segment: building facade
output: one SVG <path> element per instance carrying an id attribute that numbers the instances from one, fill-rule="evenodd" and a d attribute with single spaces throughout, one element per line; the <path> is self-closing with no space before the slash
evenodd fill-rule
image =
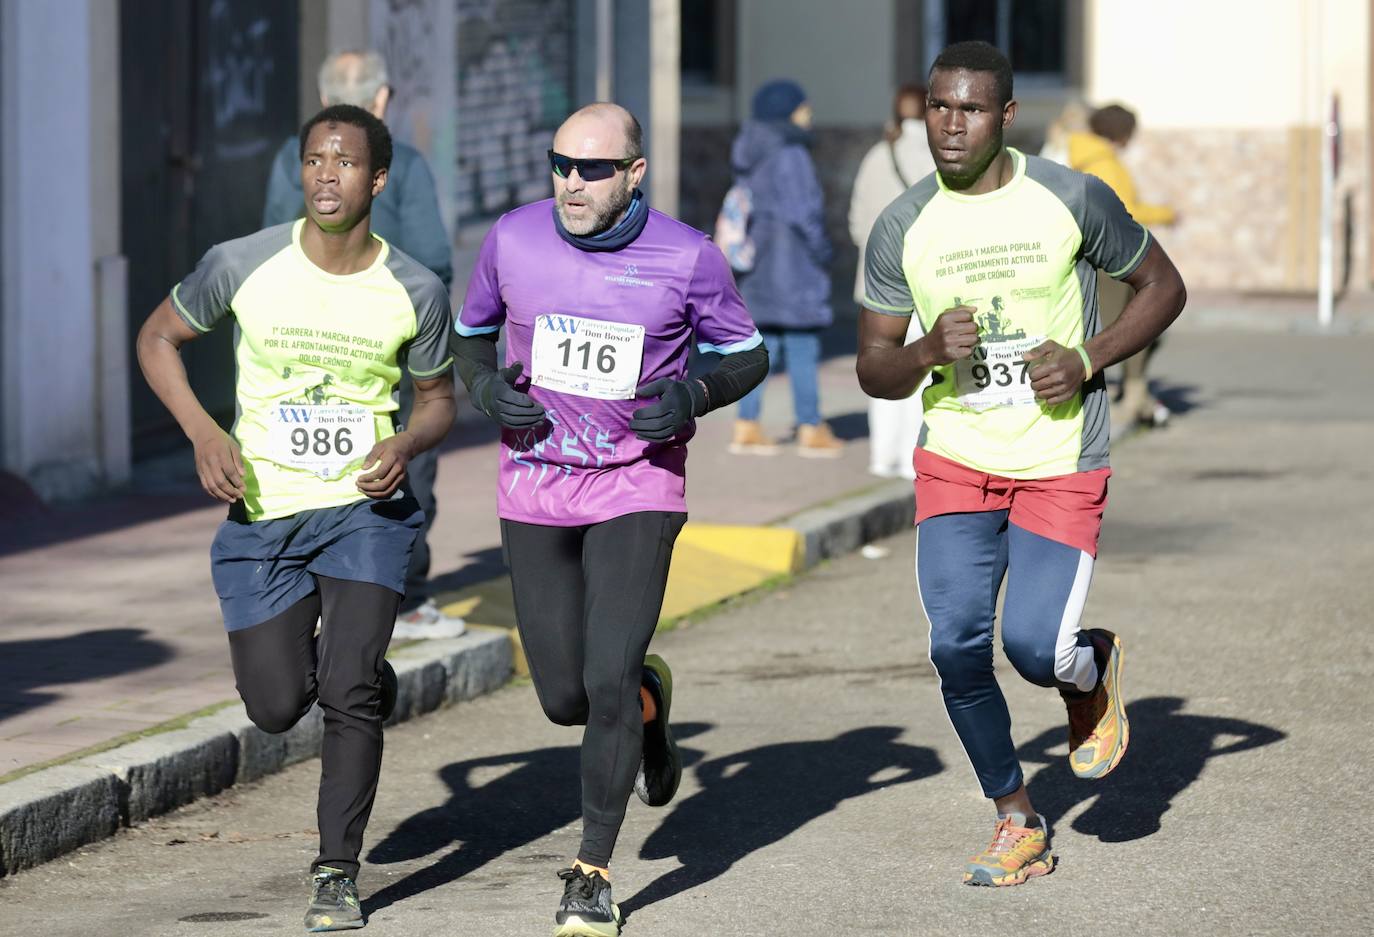
<path id="1" fill-rule="evenodd" d="M 0 142 L 6 167 L 0 186 L 0 492 L 65 501 L 136 482 L 138 461 L 186 446 L 172 418 L 147 388 L 133 358 L 133 339 L 146 316 L 212 244 L 251 233 L 260 227 L 266 180 L 275 151 L 320 106 L 315 75 L 331 51 L 378 47 L 387 57 L 394 102 L 387 115 L 394 134 L 418 147 L 429 159 L 454 247 L 458 298 L 485 227 L 501 212 L 551 191 L 545 151 L 558 124 L 578 105 L 609 96 L 629 104 L 646 124 L 646 148 L 655 164 L 650 197 L 671 211 L 676 201 L 678 0 L 8 0 L 0 5 Z M 193 388 L 211 413 L 228 426 L 234 412 L 231 330 L 223 328 L 187 346 L 183 355 Z"/>
<path id="2" fill-rule="evenodd" d="M 395 97 L 387 118 L 397 136 L 424 151 L 434 171 L 455 254 L 455 299 L 459 301 L 472 256 L 494 215 L 550 191 L 544 151 L 562 117 L 581 104 L 607 97 L 628 105 L 645 124 L 650 203 L 708 231 L 730 181 L 728 149 L 758 84 L 789 76 L 807 88 L 816 112 L 815 151 L 836 251 L 835 295 L 845 306 L 856 258 L 844 224 L 852 179 L 863 153 L 881 137 L 895 87 L 922 78 L 945 43 L 974 37 L 993 41 L 1013 59 L 1021 110 L 1008 142 L 1036 153 L 1047 126 L 1068 99 L 1123 103 L 1138 113 L 1141 129 L 1126 153 L 1143 198 L 1178 208 L 1180 223 L 1158 233 L 1194 291 L 1311 292 L 1318 278 L 1323 152 L 1338 143 L 1331 224 L 1338 289 L 1367 291 L 1374 280 L 1370 148 L 1372 0 L 1160 0 L 1146 7 L 1118 0 L 436 0 L 4 0 L 0 10 L 0 335 L 0 494 L 21 486 L 46 499 L 75 498 L 129 483 L 137 461 L 184 444 L 170 417 L 147 389 L 132 357 L 132 339 L 143 319 L 211 244 L 256 230 L 271 154 L 317 108 L 316 69 L 330 51 L 375 46 L 387 55 Z M 224 330 L 190 345 L 185 356 L 193 387 L 226 424 L 233 411 L 231 336 Z"/>

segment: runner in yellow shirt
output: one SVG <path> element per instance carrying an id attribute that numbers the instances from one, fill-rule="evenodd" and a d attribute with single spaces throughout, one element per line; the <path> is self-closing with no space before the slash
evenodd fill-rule
<path id="1" fill-rule="evenodd" d="M 1016 117 L 1010 64 L 991 44 L 970 41 L 944 49 L 931 70 L 926 123 L 937 171 L 916 184 L 883 211 L 867 244 L 857 372 L 870 396 L 901 400 L 930 375 L 923 397 L 925 423 L 915 455 L 918 593 L 931 626 L 931 652 L 947 712 L 998 819 L 992 844 L 966 866 L 964 882 L 987 885 L 1015 884 L 1053 869 L 1047 828 L 1030 803 L 1010 733 L 1010 717 L 993 672 L 994 613 L 999 590 L 1006 579 L 1002 634 L 1006 656 L 1023 678 L 1060 691 L 1068 708 L 1071 769 L 1080 777 L 1100 778 L 1115 768 L 1127 748 L 1129 728 L 1120 691 L 1121 641 L 1105 629 L 1080 629 L 1107 491 L 1109 428 L 1103 369 L 1153 341 L 1182 310 L 1186 291 L 1172 262 L 1102 181 L 1003 146 L 1003 132 Z M 1097 268 L 1132 285 L 1137 293 L 1114 326 L 1101 329 L 1094 286 Z M 924 336 L 903 347 L 913 315 Z"/>
<path id="2" fill-rule="evenodd" d="M 212 571 L 228 635 L 238 690 L 254 723 L 269 733 L 286 732 L 318 702 L 325 715 L 318 814 L 320 852 L 312 867 L 314 888 L 305 923 L 310 932 L 363 927 L 355 882 L 363 834 L 372 807 L 381 763 L 383 722 L 395 700 L 395 675 L 384 661 L 422 511 L 404 486 L 407 462 L 441 441 L 454 417 L 447 294 L 437 276 L 369 231 L 371 203 L 386 184 L 392 144 L 384 123 L 360 108 L 338 104 L 309 120 L 300 134 L 306 218 L 215 246 L 149 317 L 136 344 L 145 377 L 194 445 L 197 469 L 206 492 L 230 506 L 212 547 Z M 230 434 L 220 429 L 195 398 L 178 352 L 181 346 L 232 317 L 235 328 L 237 418 Z M 409 426 L 394 426 L 402 367 L 413 379 L 417 396 Z"/>

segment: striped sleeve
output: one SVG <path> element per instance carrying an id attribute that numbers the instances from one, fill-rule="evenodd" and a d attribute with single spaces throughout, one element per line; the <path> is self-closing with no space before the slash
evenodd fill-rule
<path id="1" fill-rule="evenodd" d="M 1150 242 L 1150 235 L 1147 229 L 1132 217 L 1114 191 L 1099 178 L 1084 175 L 1085 187 L 1079 223 L 1082 234 L 1082 249 L 1084 257 L 1093 265 L 1115 279 L 1122 279 L 1134 272 L 1143 260 Z"/>
<path id="2" fill-rule="evenodd" d="M 883 211 L 874 225 L 867 242 L 864 259 L 864 307 L 879 314 L 908 317 L 915 311 L 915 302 L 902 265 L 903 248 L 906 231 L 909 227 L 911 214 L 900 199 Z"/>

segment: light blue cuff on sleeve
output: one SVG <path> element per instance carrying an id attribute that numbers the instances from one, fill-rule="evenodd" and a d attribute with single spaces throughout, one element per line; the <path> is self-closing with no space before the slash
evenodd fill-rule
<path id="1" fill-rule="evenodd" d="M 751 337 L 743 340 L 725 345 L 717 345 L 707 342 L 699 342 L 697 346 L 698 352 L 704 354 L 713 354 L 726 355 L 751 350 L 763 344 L 763 339 L 761 333 L 756 329 Z"/>
<path id="2" fill-rule="evenodd" d="M 465 325 L 460 319 L 454 319 L 454 330 L 459 336 L 466 337 L 473 337 L 481 335 L 486 335 L 498 332 L 502 326 L 498 325 L 481 327 L 474 327 Z"/>

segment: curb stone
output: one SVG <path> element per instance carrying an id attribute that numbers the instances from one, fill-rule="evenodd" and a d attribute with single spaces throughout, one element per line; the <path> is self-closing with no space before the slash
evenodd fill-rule
<path id="1" fill-rule="evenodd" d="M 120 826 L 131 826 L 239 783 L 256 780 L 319 754 L 324 719 L 318 706 L 288 732 L 271 736 L 252 725 L 240 705 L 195 720 L 187 727 L 149 737 L 69 763 L 49 768 L 0 786 L 0 877 L 34 866 L 115 833 Z M 398 700 L 388 726 L 504 686 L 512 670 L 512 646 L 503 634 L 474 632 L 452 640 L 423 642 L 399 648 L 391 659 L 398 677 Z"/>
<path id="2" fill-rule="evenodd" d="M 808 569 L 825 560 L 854 552 L 872 541 L 905 531 L 913 526 L 915 513 L 914 487 L 910 481 L 895 480 L 870 491 L 819 507 L 805 510 L 776 525 L 796 530 L 803 537 L 803 553 L 801 569 Z"/>
<path id="3" fill-rule="evenodd" d="M 0 791 L 0 876 L 50 860 L 90 842 L 112 835 L 119 826 L 119 784 L 113 773 L 89 766 L 60 765 L 6 784 Z"/>

